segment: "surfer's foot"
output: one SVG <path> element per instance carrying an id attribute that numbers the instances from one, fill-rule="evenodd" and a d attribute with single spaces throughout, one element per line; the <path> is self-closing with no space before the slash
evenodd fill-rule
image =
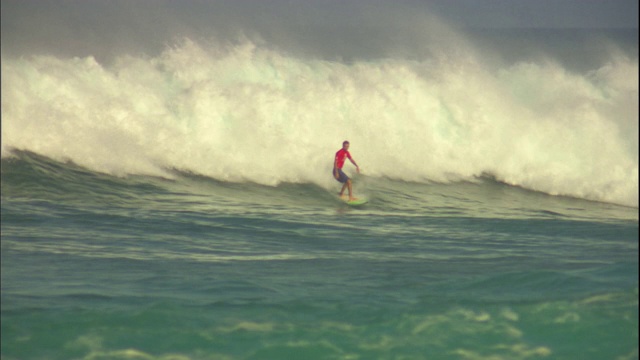
<path id="1" fill-rule="evenodd" d="M 348 201 L 353 201 L 358 200 L 358 199 L 354 197 L 350 197 Z"/>

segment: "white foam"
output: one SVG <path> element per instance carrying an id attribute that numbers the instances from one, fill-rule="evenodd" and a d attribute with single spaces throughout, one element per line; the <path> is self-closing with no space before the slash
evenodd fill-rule
<path id="1" fill-rule="evenodd" d="M 474 57 L 438 57 L 423 60 L 385 59 L 351 64 L 293 57 L 246 40 L 236 44 L 206 45 L 187 40 L 154 58 L 123 56 L 106 68 L 90 57 L 69 59 L 43 56 L 2 60 L 2 157 L 7 156 L 12 148 L 30 150 L 57 159 L 71 160 L 94 170 L 120 175 L 129 173 L 163 175 L 166 168 L 176 168 L 228 181 L 247 181 L 272 185 L 284 182 L 311 182 L 326 187 L 334 185 L 330 173 L 334 154 L 345 139 L 351 140 L 351 152 L 366 174 L 415 181 L 428 180 L 445 181 L 490 173 L 504 182 L 544 192 L 638 206 L 638 61 L 616 54 L 606 65 L 588 74 L 572 74 L 555 63 L 518 63 L 495 72 Z"/>

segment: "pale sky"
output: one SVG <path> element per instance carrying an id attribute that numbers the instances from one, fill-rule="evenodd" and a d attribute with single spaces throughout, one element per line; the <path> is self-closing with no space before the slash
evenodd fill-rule
<path id="1" fill-rule="evenodd" d="M 94 55 L 108 57 L 123 51 L 138 51 L 154 53 L 179 37 L 228 39 L 243 35 L 258 37 L 277 46 L 305 51 L 332 52 L 339 54 L 356 53 L 364 48 L 375 52 L 400 42 L 409 47 L 431 31 L 424 26 L 438 20 L 459 29 L 492 28 L 638 28 L 638 0 L 182 0 L 1 0 L 1 35 L 3 56 L 37 52 L 47 52 L 78 56 Z"/>
<path id="2" fill-rule="evenodd" d="M 638 0 L 426 0 L 422 2 L 427 4 L 430 8 L 454 23 L 477 27 L 527 27 L 592 28 L 596 27 L 609 28 L 613 27 L 638 28 Z"/>

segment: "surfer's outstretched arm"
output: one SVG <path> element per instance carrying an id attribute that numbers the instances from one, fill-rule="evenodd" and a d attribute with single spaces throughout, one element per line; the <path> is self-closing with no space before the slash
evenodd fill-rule
<path id="1" fill-rule="evenodd" d="M 351 162 L 355 165 L 357 173 L 360 173 L 360 171 L 359 167 L 354 160 L 351 160 Z"/>

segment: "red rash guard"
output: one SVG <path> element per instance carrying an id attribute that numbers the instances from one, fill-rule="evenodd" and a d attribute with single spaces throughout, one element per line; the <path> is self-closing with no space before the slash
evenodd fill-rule
<path id="1" fill-rule="evenodd" d="M 352 158 L 350 154 L 347 150 L 341 149 L 335 154 L 336 164 L 338 169 L 342 169 L 342 168 L 347 157 L 351 160 L 352 160 Z"/>

